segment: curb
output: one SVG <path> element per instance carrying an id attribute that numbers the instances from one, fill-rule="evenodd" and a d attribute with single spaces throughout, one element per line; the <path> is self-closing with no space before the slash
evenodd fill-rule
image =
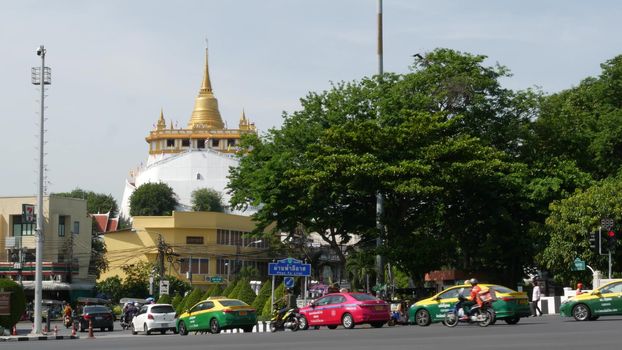
<path id="1" fill-rule="evenodd" d="M 76 339 L 80 339 L 79 336 L 10 336 L 6 337 L 0 337 L 0 342 L 17 342 L 26 341 L 47 340 L 61 340 Z"/>

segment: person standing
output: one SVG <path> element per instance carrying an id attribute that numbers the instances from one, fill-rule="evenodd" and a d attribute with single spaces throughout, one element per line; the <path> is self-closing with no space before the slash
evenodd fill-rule
<path id="1" fill-rule="evenodd" d="M 534 287 L 532 293 L 532 297 L 531 306 L 532 316 L 536 317 L 538 312 L 541 314 L 538 316 L 542 316 L 542 312 L 539 307 L 538 304 L 541 298 L 541 293 L 540 288 L 538 283 L 539 281 L 538 280 L 534 280 L 533 285 L 534 283 Z"/>

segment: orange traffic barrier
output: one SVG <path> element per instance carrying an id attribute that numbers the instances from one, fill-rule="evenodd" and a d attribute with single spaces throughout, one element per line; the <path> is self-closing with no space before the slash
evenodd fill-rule
<path id="1" fill-rule="evenodd" d="M 89 320 L 89 325 L 88 338 L 93 339 L 95 338 L 93 333 L 92 320 Z"/>
<path id="2" fill-rule="evenodd" d="M 76 329 L 75 324 L 72 324 L 72 331 L 71 335 L 74 336 L 76 336 Z"/>
<path id="3" fill-rule="evenodd" d="M 12 329 L 12 331 L 11 335 L 15 336 L 17 335 L 16 326 L 14 325 Z"/>

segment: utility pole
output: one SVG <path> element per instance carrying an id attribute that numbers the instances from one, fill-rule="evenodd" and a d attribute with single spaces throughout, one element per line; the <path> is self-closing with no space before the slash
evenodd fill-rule
<path id="1" fill-rule="evenodd" d="M 164 257 L 166 250 L 167 245 L 166 244 L 163 239 L 161 234 L 159 234 L 158 241 L 158 261 L 159 269 L 160 281 L 164 279 Z"/>
<path id="2" fill-rule="evenodd" d="M 44 130 L 44 113 L 45 107 L 44 103 L 45 93 L 45 85 L 51 84 L 51 71 L 49 67 L 45 67 L 45 58 L 46 50 L 42 44 L 36 50 L 37 55 L 41 57 L 41 68 L 34 67 L 31 71 L 32 85 L 40 85 L 40 116 L 39 157 L 38 188 L 37 202 L 36 225 L 36 252 L 35 275 L 34 316 L 34 323 L 33 334 L 41 334 L 42 308 L 42 267 L 44 235 L 43 224 L 44 226 L 43 207 L 44 177 Z"/>
<path id="3" fill-rule="evenodd" d="M 383 244 L 384 229 L 382 221 L 384 210 L 384 199 L 381 191 L 379 188 L 376 194 L 376 227 L 378 230 L 378 236 L 376 239 L 376 247 L 379 251 Z M 383 26 L 382 17 L 382 0 L 378 0 L 378 9 L 377 22 L 378 28 L 377 33 L 378 73 L 381 80 L 383 72 L 383 41 L 382 24 Z M 376 256 L 376 285 L 381 286 L 384 282 L 384 264 L 382 255 L 378 252 Z"/>

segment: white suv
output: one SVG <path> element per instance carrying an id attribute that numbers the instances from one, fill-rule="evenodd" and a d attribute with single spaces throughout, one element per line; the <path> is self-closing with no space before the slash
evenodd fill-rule
<path id="1" fill-rule="evenodd" d="M 165 334 L 167 330 L 172 330 L 176 335 L 178 332 L 176 328 L 177 315 L 174 308 L 169 304 L 149 304 L 142 306 L 131 322 L 132 334 L 135 335 L 140 331 L 144 332 L 145 334 L 149 335 L 154 331 L 160 331 L 161 334 Z"/>

